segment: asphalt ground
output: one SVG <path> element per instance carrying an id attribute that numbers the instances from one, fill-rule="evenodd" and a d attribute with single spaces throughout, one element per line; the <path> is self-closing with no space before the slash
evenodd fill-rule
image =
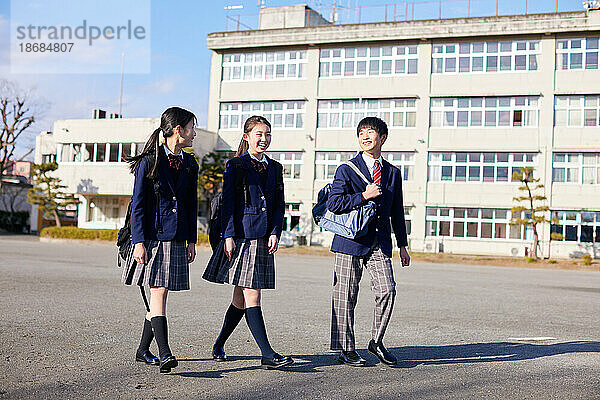
<path id="1" fill-rule="evenodd" d="M 210 350 L 230 301 L 231 286 L 206 283 L 200 278 L 211 253 L 201 250 L 191 268 L 191 291 L 169 294 L 168 316 L 171 348 L 181 364 L 169 374 L 160 374 L 157 368 L 134 362 L 134 353 L 138 343 L 145 311 L 137 288 L 121 285 L 114 246 L 93 244 L 43 243 L 24 237 L 1 236 L 0 241 L 0 399 L 174 399 L 178 398 L 233 399 L 271 398 L 282 399 L 600 399 L 600 272 L 570 271 L 463 265 L 417 263 L 405 269 L 394 263 L 397 291 L 395 310 L 384 343 L 400 360 L 397 369 L 383 366 L 365 350 L 370 336 L 373 301 L 368 275 L 364 273 L 356 314 L 356 335 L 359 352 L 369 361 L 366 368 L 339 365 L 329 347 L 332 265 L 331 257 L 277 256 L 277 289 L 263 292 L 263 308 L 270 341 L 277 352 L 294 356 L 296 363 L 282 370 L 260 370 L 259 352 L 243 320 L 225 347 L 231 361 L 217 364 L 210 357 Z"/>

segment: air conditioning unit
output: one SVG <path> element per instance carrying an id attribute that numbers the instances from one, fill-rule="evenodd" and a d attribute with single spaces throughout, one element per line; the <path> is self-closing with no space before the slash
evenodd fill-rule
<path id="1" fill-rule="evenodd" d="M 440 251 L 440 245 L 439 241 L 435 240 L 426 240 L 424 244 L 424 251 L 428 253 L 439 253 Z"/>
<path id="2" fill-rule="evenodd" d="M 117 113 L 110 113 L 109 116 L 110 119 L 118 119 L 122 118 L 122 115 L 121 115 Z"/>
<path id="3" fill-rule="evenodd" d="M 521 257 L 525 256 L 527 252 L 525 247 L 512 247 L 510 251 L 510 255 L 514 257 Z"/>

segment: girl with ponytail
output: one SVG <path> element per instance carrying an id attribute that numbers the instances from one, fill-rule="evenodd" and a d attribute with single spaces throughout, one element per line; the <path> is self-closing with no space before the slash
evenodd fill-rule
<path id="1" fill-rule="evenodd" d="M 160 127 L 155 129 L 140 154 L 126 158 L 135 177 L 131 208 L 131 232 L 133 251 L 127 260 L 122 279 L 126 285 L 150 286 L 150 305 L 144 321 L 141 340 L 136 353 L 136 360 L 147 364 L 158 365 L 161 373 L 169 372 L 179 364 L 169 348 L 166 314 L 167 292 L 189 289 L 189 263 L 194 261 L 197 230 L 197 189 L 198 165 L 193 156 L 181 150 L 192 145 L 195 134 L 194 126 L 197 119 L 192 112 L 177 107 L 170 107 L 162 113 Z M 150 352 L 149 347 L 154 338 L 158 346 L 159 359 Z M 164 141 L 161 145 L 161 135 Z"/>
<path id="2" fill-rule="evenodd" d="M 212 350 L 213 358 L 218 361 L 225 361 L 224 343 L 244 316 L 252 334 L 262 354 L 261 367 L 268 369 L 281 367 L 293 363 L 292 358 L 275 353 L 268 341 L 261 306 L 261 289 L 275 289 L 274 254 L 277 250 L 282 228 L 285 207 L 283 188 L 282 165 L 264 154 L 271 142 L 271 125 L 263 116 L 252 116 L 245 122 L 243 135 L 236 156 L 228 162 L 223 176 L 222 213 L 221 221 L 223 238 L 210 260 L 203 277 L 210 282 L 221 283 L 228 283 L 234 286 L 232 302 L 225 314 L 223 326 Z M 241 185 L 235 182 L 246 182 Z"/>

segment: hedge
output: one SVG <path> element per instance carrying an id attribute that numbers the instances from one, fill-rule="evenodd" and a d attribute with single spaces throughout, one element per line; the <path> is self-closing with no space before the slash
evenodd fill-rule
<path id="1" fill-rule="evenodd" d="M 116 242 L 118 233 L 118 229 L 86 229 L 74 227 L 57 227 L 48 227 L 41 230 L 40 235 L 42 237 L 66 239 L 75 239 L 98 240 L 111 241 Z M 198 234 L 198 244 L 208 244 L 208 235 L 200 232 Z"/>
<path id="2" fill-rule="evenodd" d="M 29 230 L 29 212 L 25 211 L 21 211 L 12 213 L 8 211 L 0 211 L 0 228 L 10 232 L 19 233 L 25 232 Z"/>

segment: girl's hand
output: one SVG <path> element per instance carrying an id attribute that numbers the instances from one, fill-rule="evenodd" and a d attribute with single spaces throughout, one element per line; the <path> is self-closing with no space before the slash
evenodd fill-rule
<path id="1" fill-rule="evenodd" d="M 275 235 L 271 235 L 268 240 L 269 254 L 274 254 L 278 249 L 278 244 L 279 240 L 277 236 Z"/>
<path id="2" fill-rule="evenodd" d="M 134 250 L 133 254 L 134 260 L 140 264 L 146 264 L 148 261 L 148 256 L 143 243 L 141 241 L 140 243 L 136 243 L 134 246 Z"/>
<path id="3" fill-rule="evenodd" d="M 196 255 L 195 244 L 196 243 L 188 243 L 187 248 L 187 257 L 188 263 L 192 263 L 194 260 Z"/>
<path id="4" fill-rule="evenodd" d="M 229 237 L 225 239 L 224 246 L 224 251 L 229 261 L 231 261 L 234 252 L 236 247 L 235 244 L 233 237 Z"/>
<path id="5" fill-rule="evenodd" d="M 410 257 L 406 247 L 402 246 L 401 248 L 400 246 L 400 253 L 401 263 L 403 267 L 406 267 L 410 265 Z"/>

